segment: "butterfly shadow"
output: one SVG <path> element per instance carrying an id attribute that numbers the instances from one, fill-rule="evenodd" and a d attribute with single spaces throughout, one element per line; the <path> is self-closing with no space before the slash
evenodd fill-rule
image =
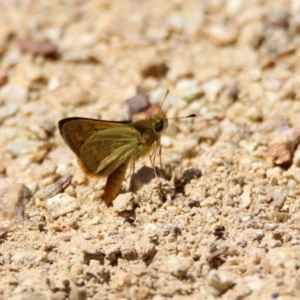
<path id="1" fill-rule="evenodd" d="M 177 177 L 176 176 L 174 181 L 175 189 L 175 193 L 178 194 L 180 193 L 181 194 L 185 195 L 185 186 L 190 183 L 193 179 L 197 179 L 201 177 L 202 176 L 202 172 L 200 169 L 196 168 L 190 168 L 192 169 L 187 169 L 182 172 L 182 176 Z"/>
<path id="2" fill-rule="evenodd" d="M 132 175 L 130 183 L 131 191 L 136 192 L 145 185 L 149 184 L 156 176 L 155 173 L 156 173 L 159 178 L 163 178 L 170 181 L 174 182 L 175 191 L 174 189 L 175 194 L 185 194 L 185 187 L 192 179 L 196 179 L 202 176 L 201 170 L 194 168 L 188 169 L 183 171 L 181 176 L 173 176 L 172 171 L 168 170 L 164 171 L 157 167 L 155 168 L 155 172 L 151 167 L 143 166 L 137 172 Z"/>
<path id="3" fill-rule="evenodd" d="M 163 173 L 160 169 L 156 167 L 154 172 L 153 168 L 146 166 L 142 166 L 137 172 L 132 174 L 130 182 L 131 191 L 135 193 L 145 185 L 149 184 L 156 176 L 155 173 L 155 171 L 158 177 L 163 177 Z"/>

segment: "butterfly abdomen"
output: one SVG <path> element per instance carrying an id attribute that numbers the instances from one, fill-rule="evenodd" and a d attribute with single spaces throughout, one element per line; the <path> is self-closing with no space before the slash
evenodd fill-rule
<path id="1" fill-rule="evenodd" d="M 111 204 L 120 188 L 125 176 L 126 170 L 128 165 L 128 161 L 118 167 L 115 171 L 108 176 L 105 187 L 104 191 L 104 195 L 103 199 L 107 205 Z"/>

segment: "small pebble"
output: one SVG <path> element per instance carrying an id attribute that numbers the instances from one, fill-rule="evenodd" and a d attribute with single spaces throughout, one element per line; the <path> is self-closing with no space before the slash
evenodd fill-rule
<path id="1" fill-rule="evenodd" d="M 79 204 L 76 198 L 72 197 L 65 193 L 60 193 L 62 194 L 58 194 L 51 198 L 47 198 L 45 205 L 47 209 L 53 218 L 57 218 L 57 217 L 65 215 L 68 213 L 72 212 L 78 208 Z"/>
<path id="2" fill-rule="evenodd" d="M 9 83 L 1 88 L 0 93 L 0 103 L 2 102 L 8 104 L 13 104 L 19 106 L 23 105 L 27 102 L 28 98 L 28 90 L 22 86 L 17 84 Z"/>
<path id="3" fill-rule="evenodd" d="M 220 271 L 216 270 L 211 270 L 208 275 L 207 277 L 207 281 L 208 285 L 215 289 L 218 295 L 222 294 L 233 286 L 234 282 L 232 277 L 230 275 Z"/>
<path id="4" fill-rule="evenodd" d="M 214 102 L 217 96 L 223 87 L 224 86 L 222 81 L 218 79 L 214 79 L 205 83 L 204 83 L 202 87 L 206 96 L 210 102 Z"/>
<path id="5" fill-rule="evenodd" d="M 116 212 L 122 212 L 128 210 L 133 210 L 133 207 L 134 209 L 136 199 L 134 194 L 131 192 L 123 194 L 119 194 L 113 202 L 113 207 Z"/>
<path id="6" fill-rule="evenodd" d="M 12 184 L 8 184 L 0 188 L 0 215 L 2 219 L 12 219 L 16 218 L 23 219 L 25 204 L 31 199 L 31 193 L 29 189 L 23 184 L 19 183 L 14 183 Z"/>

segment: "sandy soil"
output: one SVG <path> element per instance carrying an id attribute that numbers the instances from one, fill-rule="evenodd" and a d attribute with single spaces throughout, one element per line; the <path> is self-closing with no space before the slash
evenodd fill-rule
<path id="1" fill-rule="evenodd" d="M 300 170 L 300 50 L 300 1 L 176 0 L 172 1 L 104 0 L 77 1 L 1 0 L 0 6 L 0 299 L 28 300 L 49 299 L 240 299 L 300 299 L 300 199 L 299 194 Z M 134 176 L 134 194 L 128 193 L 130 172 L 112 206 L 108 207 L 101 200 L 106 179 L 88 178 L 79 168 L 75 156 L 60 136 L 57 125 L 59 119 L 75 116 L 108 120 L 124 120 L 139 101 L 126 102 L 138 94 L 143 110 L 138 114 L 145 117 L 160 103 L 167 89 L 171 92 L 162 107 L 169 118 L 196 113 L 196 119 L 172 119 L 162 141 L 162 161 L 164 172 L 158 183 L 148 157 L 138 160 Z"/>

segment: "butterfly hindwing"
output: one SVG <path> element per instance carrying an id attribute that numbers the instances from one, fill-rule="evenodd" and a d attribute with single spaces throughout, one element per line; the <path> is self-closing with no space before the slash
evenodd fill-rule
<path id="1" fill-rule="evenodd" d="M 139 133 L 131 127 L 125 127 L 119 128 L 114 127 L 94 133 L 83 145 L 80 152 L 80 158 L 84 166 L 89 173 L 104 176 L 108 176 L 121 165 L 130 161 L 130 159 L 134 157 L 139 145 L 140 137 Z"/>

